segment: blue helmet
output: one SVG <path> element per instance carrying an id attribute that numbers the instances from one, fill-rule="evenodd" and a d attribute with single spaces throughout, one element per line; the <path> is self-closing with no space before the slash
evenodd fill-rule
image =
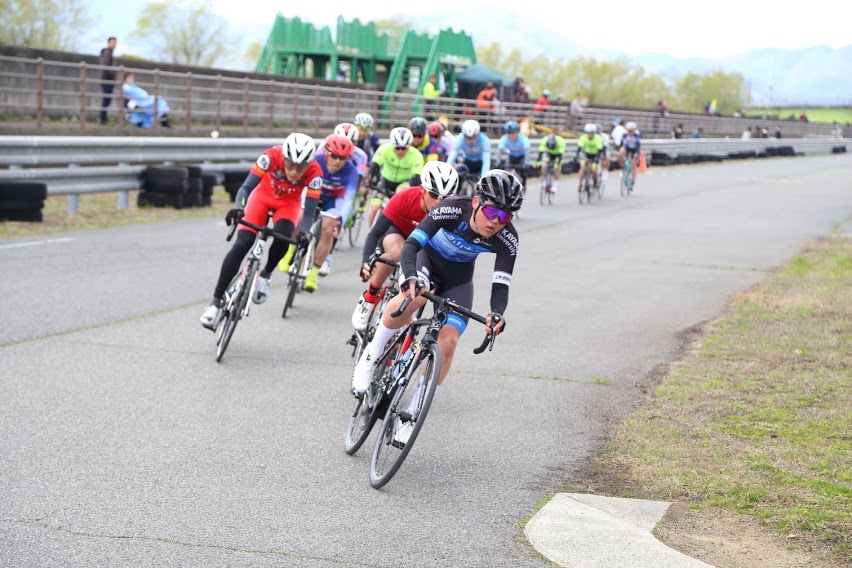
<path id="1" fill-rule="evenodd" d="M 517 121 L 512 120 L 505 123 L 503 128 L 504 132 L 509 133 L 516 133 L 520 131 L 520 126 Z"/>

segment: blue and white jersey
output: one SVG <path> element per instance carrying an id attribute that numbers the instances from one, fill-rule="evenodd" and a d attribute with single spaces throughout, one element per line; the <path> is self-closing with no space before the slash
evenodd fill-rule
<path id="1" fill-rule="evenodd" d="M 633 135 L 626 133 L 622 139 L 622 146 L 631 151 L 635 151 L 639 149 L 641 142 L 641 137 L 639 131 L 635 131 Z"/>
<path id="2" fill-rule="evenodd" d="M 460 152 L 465 160 L 473 162 L 482 162 L 482 171 L 483 173 L 491 168 L 491 143 L 489 138 L 481 132 L 472 144 L 468 143 L 463 134 L 459 134 L 456 138 L 453 148 L 447 158 L 448 164 L 455 165 Z"/>
<path id="3" fill-rule="evenodd" d="M 525 134 L 519 133 L 514 141 L 510 140 L 507 134 L 502 135 L 498 143 L 498 157 L 501 151 L 505 149 L 511 158 L 526 158 L 530 145 L 530 140 Z"/>

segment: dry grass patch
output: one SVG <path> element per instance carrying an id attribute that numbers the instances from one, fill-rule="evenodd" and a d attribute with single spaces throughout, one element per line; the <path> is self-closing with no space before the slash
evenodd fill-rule
<path id="1" fill-rule="evenodd" d="M 810 565 L 852 565 L 852 284 L 852 241 L 835 235 L 807 247 L 765 284 L 736 298 L 725 316 L 707 325 L 684 359 L 672 365 L 647 403 L 633 411 L 615 433 L 609 447 L 572 488 L 607 494 L 673 501 L 717 521 L 724 511 L 727 526 L 744 525 L 728 537 L 751 534 L 744 526 L 754 526 L 780 539 L 785 550 L 804 554 Z M 753 559 L 742 565 L 743 556 L 724 556 L 725 546 L 715 548 L 716 557 L 705 560 L 719 566 L 764 566 Z M 780 552 L 762 550 L 769 566 L 781 567 Z M 747 543 L 755 552 L 775 541 L 768 537 L 761 543 Z M 664 538 L 677 548 L 677 537 L 668 526 Z"/>

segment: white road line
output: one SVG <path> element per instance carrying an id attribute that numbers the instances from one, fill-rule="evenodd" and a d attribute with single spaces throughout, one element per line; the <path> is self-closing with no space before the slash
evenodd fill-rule
<path id="1" fill-rule="evenodd" d="M 7 249 L 22 248 L 31 246 L 46 245 L 70 242 L 76 239 L 67 236 L 66 238 L 61 238 L 41 240 L 31 241 L 19 243 L 0 245 L 0 249 Z"/>

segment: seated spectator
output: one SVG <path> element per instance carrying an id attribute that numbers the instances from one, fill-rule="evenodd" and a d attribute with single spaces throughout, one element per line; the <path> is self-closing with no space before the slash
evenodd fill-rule
<path id="1" fill-rule="evenodd" d="M 679 139 L 683 138 L 684 134 L 684 130 L 683 123 L 677 123 L 673 128 L 671 135 L 673 139 Z"/>
<path id="2" fill-rule="evenodd" d="M 748 126 L 743 132 L 741 136 L 742 139 L 748 139 L 752 138 L 752 130 L 751 126 Z"/>
<path id="3" fill-rule="evenodd" d="M 156 117 L 164 127 L 169 127 L 169 106 L 163 97 L 157 95 L 156 99 L 135 83 L 135 74 L 127 73 L 124 78 L 122 89 L 126 107 L 129 111 L 126 116 L 129 122 L 141 128 L 148 128 L 153 125 L 155 118 L 155 102 L 156 104 Z"/>
<path id="4" fill-rule="evenodd" d="M 701 127 L 697 127 L 699 128 L 694 129 L 692 133 L 692 138 L 697 139 L 702 138 L 703 136 L 703 128 Z"/>

